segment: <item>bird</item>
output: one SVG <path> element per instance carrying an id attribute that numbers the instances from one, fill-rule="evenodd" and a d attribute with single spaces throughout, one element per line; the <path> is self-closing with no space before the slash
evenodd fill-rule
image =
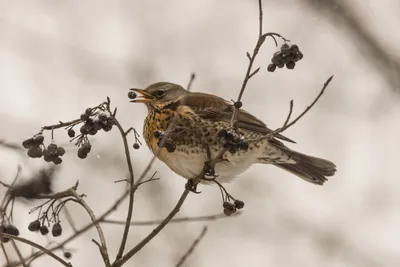
<path id="1" fill-rule="evenodd" d="M 199 92 L 192 92 L 177 84 L 169 82 L 157 82 L 143 89 L 135 88 L 130 89 L 135 95 L 131 102 L 145 104 L 148 112 L 144 121 L 143 136 L 147 145 L 151 151 L 175 173 L 187 179 L 193 179 L 203 171 L 205 162 L 216 157 L 221 150 L 223 141 L 219 133 L 231 126 L 231 119 L 235 108 L 232 101 L 228 101 L 216 95 Z M 283 142 L 294 143 L 294 141 L 280 134 L 266 137 L 274 131 L 269 129 L 263 121 L 240 107 L 236 123 L 241 137 L 249 147 L 235 151 L 226 151 L 221 162 L 214 167 L 216 180 L 221 183 L 230 182 L 237 176 L 245 171 L 254 164 L 270 164 L 285 170 L 306 181 L 314 184 L 321 185 L 327 181 L 327 177 L 333 176 L 336 171 L 336 165 L 328 160 L 303 154 L 287 147 Z M 169 131 L 168 139 L 172 141 L 174 149 L 170 149 L 166 146 L 160 147 L 160 134 Z"/>

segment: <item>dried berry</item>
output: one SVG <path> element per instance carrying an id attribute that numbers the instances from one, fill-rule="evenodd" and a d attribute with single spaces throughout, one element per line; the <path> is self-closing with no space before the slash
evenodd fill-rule
<path id="1" fill-rule="evenodd" d="M 277 65 L 273 64 L 269 64 L 267 68 L 268 72 L 274 72 L 276 69 Z"/>
<path id="2" fill-rule="evenodd" d="M 53 163 L 57 165 L 61 164 L 62 163 L 62 159 L 58 157 L 57 158 L 53 160 Z"/>
<path id="3" fill-rule="evenodd" d="M 282 56 L 281 52 L 275 52 L 273 56 L 273 60 L 274 59 L 278 61 L 282 60 Z"/>
<path id="4" fill-rule="evenodd" d="M 138 96 L 137 95 L 135 92 L 131 91 L 129 92 L 128 93 L 128 98 L 133 99 L 134 99 Z"/>
<path id="5" fill-rule="evenodd" d="M 227 130 L 226 129 L 222 129 L 218 132 L 218 136 L 222 138 L 222 137 L 225 138 L 227 134 Z"/>
<path id="6" fill-rule="evenodd" d="M 44 136 L 40 134 L 38 136 L 37 134 L 34 138 L 34 144 L 38 146 L 42 144 L 43 144 L 44 138 Z"/>
<path id="7" fill-rule="evenodd" d="M 28 149 L 34 146 L 35 144 L 35 142 L 33 138 L 29 138 L 29 139 L 23 141 L 22 144 L 24 148 Z"/>
<path id="8" fill-rule="evenodd" d="M 106 125 L 102 125 L 102 129 L 106 132 L 107 132 L 111 130 L 112 130 L 112 126 Z"/>
<path id="9" fill-rule="evenodd" d="M 27 153 L 28 156 L 32 158 L 39 158 L 41 157 L 43 153 L 41 148 L 39 146 L 35 146 L 31 148 L 30 148 Z"/>
<path id="10" fill-rule="evenodd" d="M 225 136 L 225 140 L 229 142 L 229 141 L 233 141 L 234 139 L 234 134 L 230 131 L 228 132 L 227 132 Z"/>
<path id="11" fill-rule="evenodd" d="M 34 232 L 39 230 L 40 228 L 40 221 L 38 220 L 34 220 L 36 221 L 32 221 L 28 226 L 29 231 L 30 231 Z"/>
<path id="12" fill-rule="evenodd" d="M 107 124 L 108 126 L 112 126 L 116 123 L 114 123 L 114 119 L 112 117 L 108 117 L 107 120 Z"/>
<path id="13" fill-rule="evenodd" d="M 85 153 L 89 153 L 91 151 L 91 147 L 92 147 L 90 143 L 84 143 L 81 148 Z"/>
<path id="14" fill-rule="evenodd" d="M 82 147 L 78 149 L 78 153 L 77 153 L 79 158 L 83 159 L 86 158 L 88 153 L 85 152 L 82 148 Z"/>
<path id="15" fill-rule="evenodd" d="M 4 228 L 4 233 L 11 234 L 9 235 L 19 236 L 19 232 L 18 228 L 13 225 L 9 224 L 10 225 L 6 225 Z"/>
<path id="16" fill-rule="evenodd" d="M 72 256 L 72 254 L 70 252 L 66 251 L 64 252 L 64 256 L 66 259 L 70 259 Z"/>
<path id="17" fill-rule="evenodd" d="M 229 216 L 235 213 L 236 211 L 236 206 L 233 204 L 229 202 L 225 201 L 223 204 L 224 211 L 223 209 L 223 211 L 226 216 Z"/>
<path id="18" fill-rule="evenodd" d="M 294 68 L 296 64 L 295 62 L 291 61 L 287 63 L 286 66 L 288 69 L 294 69 Z"/>
<path id="19" fill-rule="evenodd" d="M 58 147 L 57 150 L 57 155 L 59 156 L 63 156 L 65 153 L 65 149 L 62 147 Z"/>
<path id="20" fill-rule="evenodd" d="M 50 155 L 56 155 L 57 153 L 58 146 L 56 144 L 52 143 L 53 144 L 48 145 L 47 150 L 49 154 L 50 152 Z"/>
<path id="21" fill-rule="evenodd" d="M 53 162 L 59 157 L 56 155 L 47 155 L 49 156 L 44 156 L 44 160 L 47 162 Z"/>
<path id="22" fill-rule="evenodd" d="M 298 45 L 294 44 L 291 46 L 291 49 L 292 53 L 296 53 L 300 50 L 299 49 Z"/>
<path id="23" fill-rule="evenodd" d="M 96 129 L 92 128 L 88 131 L 89 136 L 90 135 L 94 135 L 97 134 L 98 131 Z"/>
<path id="24" fill-rule="evenodd" d="M 94 130 L 98 131 L 102 129 L 102 125 L 100 121 L 99 120 L 95 120 L 92 126 Z"/>
<path id="25" fill-rule="evenodd" d="M 242 209 L 244 206 L 244 202 L 240 200 L 236 199 L 234 202 L 235 207 L 238 209 Z"/>
<path id="26" fill-rule="evenodd" d="M 296 55 L 297 59 L 300 60 L 304 57 L 303 56 L 302 52 L 299 51 Z"/>
<path id="27" fill-rule="evenodd" d="M 46 225 L 42 225 L 39 230 L 42 235 L 47 235 L 49 232 L 49 230 L 47 226 Z"/>
<path id="28" fill-rule="evenodd" d="M 134 150 L 135 148 L 136 150 L 140 148 L 140 145 L 138 143 L 134 143 L 133 146 Z"/>
<path id="29" fill-rule="evenodd" d="M 106 113 L 100 113 L 98 116 L 98 120 L 101 122 L 105 122 L 107 120 L 108 116 Z"/>
<path id="30" fill-rule="evenodd" d="M 90 129 L 91 128 L 87 125 L 85 124 L 81 126 L 80 130 L 81 134 L 86 135 L 87 135 Z"/>
<path id="31" fill-rule="evenodd" d="M 155 138 L 159 139 L 160 138 L 164 135 L 163 134 L 161 131 L 157 130 L 153 132 Z"/>
<path id="32" fill-rule="evenodd" d="M 281 47 L 281 53 L 284 55 L 289 55 L 291 53 L 291 49 L 289 45 L 285 43 L 285 45 L 284 43 Z"/>
<path id="33" fill-rule="evenodd" d="M 55 237 L 57 237 L 61 235 L 62 233 L 62 228 L 60 223 L 57 223 L 53 225 L 52 230 L 52 235 Z"/>
<path id="34" fill-rule="evenodd" d="M 277 64 L 278 69 L 279 68 L 283 68 L 285 64 L 283 62 L 279 62 L 279 64 Z"/>
<path id="35" fill-rule="evenodd" d="M 69 129 L 67 132 L 69 137 L 71 138 L 75 137 L 75 133 L 74 129 L 70 128 L 72 129 Z"/>
<path id="36" fill-rule="evenodd" d="M 89 116 L 85 114 L 81 114 L 80 117 L 81 120 L 85 121 L 89 119 Z"/>
<path id="37" fill-rule="evenodd" d="M 85 115 L 90 116 L 92 112 L 92 109 L 91 108 L 87 108 L 85 111 Z"/>

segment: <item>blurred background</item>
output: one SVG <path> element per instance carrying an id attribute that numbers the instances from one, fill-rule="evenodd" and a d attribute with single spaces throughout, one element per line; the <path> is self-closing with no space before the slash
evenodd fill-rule
<path id="1" fill-rule="evenodd" d="M 253 167 L 226 186 L 230 193 L 246 203 L 242 215 L 215 221 L 170 224 L 125 266 L 174 266 L 200 232 L 204 225 L 208 225 L 208 232 L 184 266 L 398 266 L 400 259 L 400 183 L 398 175 L 398 156 L 400 129 L 400 50 L 398 33 L 400 2 L 396 0 L 367 1 L 363 0 L 271 0 L 264 2 L 264 31 L 278 32 L 298 45 L 306 57 L 293 70 L 281 69 L 269 74 L 266 67 L 276 49 L 271 39 L 267 40 L 255 64 L 262 69 L 250 82 L 244 96 L 244 108 L 261 118 L 272 128 L 280 127 L 287 115 L 290 100 L 294 99 L 294 114 L 301 112 L 316 96 L 329 76 L 336 76 L 317 105 L 298 123 L 284 134 L 298 142 L 291 148 L 332 160 L 338 165 L 338 172 L 323 187 L 312 185 L 274 167 L 262 165 Z M 129 104 L 127 93 L 130 87 L 144 87 L 157 81 L 168 81 L 186 85 L 192 72 L 197 74 L 192 90 L 217 94 L 227 99 L 236 99 L 248 64 L 245 52 L 253 50 L 258 32 L 257 0 L 225 0 L 69 1 L 12 1 L 0 0 L 0 141 L 0 179 L 10 184 L 16 174 L 18 165 L 22 166 L 22 179 L 27 179 L 38 170 L 52 164 L 26 157 L 23 151 L 8 148 L 4 143 L 19 144 L 39 131 L 41 126 L 77 118 L 87 107 L 96 105 L 109 96 L 113 105 L 118 107 L 118 118 L 125 128 L 133 126 L 141 133 L 147 109 L 141 105 Z M 88 202 L 98 215 L 106 210 L 123 191 L 124 185 L 113 181 L 126 178 L 127 170 L 121 138 L 116 130 L 94 136 L 92 153 L 84 161 L 78 158 L 64 131 L 55 132 L 55 142 L 65 145 L 67 152 L 55 178 L 54 191 L 66 189 L 79 180 L 79 192 L 86 193 Z M 158 160 L 153 168 L 160 180 L 143 185 L 137 193 L 133 216 L 134 221 L 161 219 L 169 213 L 184 189 L 185 180 L 177 176 Z M 201 195 L 190 194 L 178 216 L 198 216 L 223 212 L 219 189 L 215 186 L 200 186 Z M 96 246 L 89 240 L 98 236 L 92 229 L 67 246 L 73 252 L 71 262 L 76 266 L 101 266 L 102 262 Z M 27 213 L 36 203 L 18 202 L 15 208 L 15 222 L 23 236 L 45 245 L 49 240 L 26 229 L 29 222 L 37 217 Z M 104 228 L 112 258 L 114 260 L 124 227 L 107 224 Z M 143 146 L 138 150 L 131 150 L 136 178 L 142 172 L 152 156 L 147 147 Z M 132 247 L 153 229 L 147 226 L 133 226 L 130 231 L 127 248 Z M 89 223 L 89 218 L 80 207 L 71 204 L 69 208 L 78 227 Z M 31 266 L 59 266 L 51 258 L 41 257 Z M 109 218 L 123 220 L 126 216 L 126 202 Z M 66 223 L 63 236 L 50 239 L 57 242 L 72 233 Z M 19 245 L 23 255 L 29 255 L 31 248 Z M 12 260 L 18 259 L 10 245 L 7 249 Z M 1 253 L 0 264 L 5 267 L 5 258 Z M 0 187 L 0 198 L 6 190 Z"/>

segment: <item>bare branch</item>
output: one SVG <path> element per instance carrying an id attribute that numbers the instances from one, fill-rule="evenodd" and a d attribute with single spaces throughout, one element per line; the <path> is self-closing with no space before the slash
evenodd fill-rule
<path id="1" fill-rule="evenodd" d="M 193 252 L 194 250 L 202 239 L 203 239 L 207 231 L 207 226 L 204 226 L 201 232 L 198 237 L 197 237 L 189 248 L 187 252 L 183 255 L 176 265 L 176 267 L 179 267 L 183 265 L 187 259 Z"/>
<path id="2" fill-rule="evenodd" d="M 7 234 L 0 232 L 0 237 L 4 237 L 18 241 L 26 244 L 38 249 L 42 252 L 48 255 L 63 265 L 67 267 L 72 267 L 72 265 L 68 262 L 59 257 L 51 251 L 40 245 L 34 242 L 24 238 L 19 237 L 12 235 Z M 22 264 L 23 264 L 24 261 L 23 261 L 17 265 Z"/>
<path id="3" fill-rule="evenodd" d="M 223 213 L 219 213 L 217 214 L 210 215 L 206 216 L 188 217 L 175 218 L 173 219 L 168 223 L 174 223 L 191 222 L 210 221 L 214 221 L 216 220 L 229 218 Z M 130 226 L 150 226 L 154 225 L 159 224 L 164 220 L 162 219 L 158 219 L 160 220 L 139 221 L 135 221 L 131 222 Z M 125 224 L 125 223 L 126 222 L 117 220 L 106 219 L 101 221 L 101 223 L 114 224 L 120 225 Z M 236 216 L 241 214 L 241 212 L 238 212 L 234 214 L 230 217 Z"/>

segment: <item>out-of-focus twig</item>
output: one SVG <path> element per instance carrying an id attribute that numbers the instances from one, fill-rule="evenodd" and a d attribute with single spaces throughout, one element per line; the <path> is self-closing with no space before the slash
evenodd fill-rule
<path id="1" fill-rule="evenodd" d="M 193 242 L 185 254 L 181 257 L 176 265 L 176 267 L 180 267 L 184 264 L 188 257 L 192 254 L 194 250 L 202 239 L 203 239 L 208 230 L 207 226 L 204 226 L 200 234 L 199 235 Z"/>

